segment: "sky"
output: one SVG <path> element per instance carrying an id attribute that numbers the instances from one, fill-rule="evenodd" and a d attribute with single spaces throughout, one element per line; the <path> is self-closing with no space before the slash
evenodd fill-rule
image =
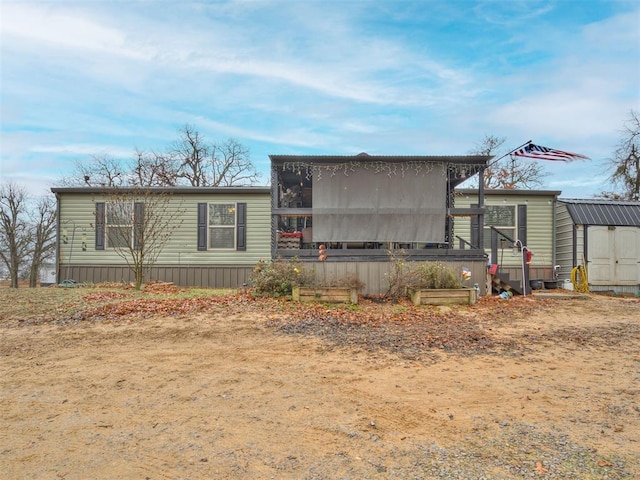
<path id="1" fill-rule="evenodd" d="M 560 190 L 564 198 L 587 198 L 610 189 L 607 166 L 631 110 L 640 111 L 640 4 L 635 1 L 558 0 L 552 1 L 489 0 L 463 1 L 344 0 L 184 1 L 100 0 L 0 1 L 0 178 L 18 183 L 35 195 L 44 193 L 72 171 L 77 161 L 88 161 L 93 154 L 130 159 L 136 150 L 164 150 L 178 138 L 178 130 L 189 123 L 210 143 L 233 138 L 251 150 L 251 158 L 266 185 L 269 181 L 269 154 L 467 155 L 487 134 L 506 138 L 505 152 L 530 140 L 540 145 L 587 155 L 591 160 L 566 163 L 544 161 L 543 189 Z"/>

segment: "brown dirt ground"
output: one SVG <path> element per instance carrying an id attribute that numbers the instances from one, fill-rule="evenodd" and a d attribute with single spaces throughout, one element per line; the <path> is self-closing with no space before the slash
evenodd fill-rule
<path id="1" fill-rule="evenodd" d="M 487 298 L 474 307 L 427 308 L 432 318 L 405 325 L 413 336 L 402 337 L 403 322 L 392 322 L 395 312 L 414 312 L 410 306 L 367 304 L 353 310 L 366 318 L 366 312 L 375 312 L 376 321 L 334 320 L 332 306 L 298 314 L 285 307 L 252 305 L 236 309 L 223 305 L 191 315 L 102 318 L 64 322 L 24 322 L 0 317 L 0 477 L 8 479 L 51 479 L 354 478 L 640 478 L 640 301 L 592 296 L 586 299 L 556 300 L 515 299 L 510 302 Z M 430 331 L 429 322 L 441 317 L 465 331 L 478 348 L 451 339 L 433 340 L 429 332 L 448 328 L 441 322 Z"/>

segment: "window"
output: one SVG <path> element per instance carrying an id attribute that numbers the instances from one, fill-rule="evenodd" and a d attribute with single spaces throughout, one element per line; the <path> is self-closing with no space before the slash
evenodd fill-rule
<path id="1" fill-rule="evenodd" d="M 485 206 L 485 212 L 484 221 L 485 225 L 484 236 L 484 249 L 491 249 L 491 232 L 490 225 L 495 227 L 506 235 L 513 239 L 517 238 L 516 231 L 516 213 L 515 206 L 511 205 L 501 205 L 497 206 Z M 505 237 L 499 236 L 499 240 Z"/>
<path id="2" fill-rule="evenodd" d="M 209 238 L 208 249 L 235 249 L 236 245 L 236 205 L 231 203 L 209 204 L 208 230 L 209 234 Z"/>
<path id="3" fill-rule="evenodd" d="M 247 204 L 243 202 L 235 203 L 197 203 L 197 251 L 218 250 L 228 250 L 247 251 Z"/>
<path id="4" fill-rule="evenodd" d="M 133 238 L 134 208 L 134 203 L 108 203 L 106 206 L 106 239 L 108 248 L 125 248 L 131 246 Z"/>

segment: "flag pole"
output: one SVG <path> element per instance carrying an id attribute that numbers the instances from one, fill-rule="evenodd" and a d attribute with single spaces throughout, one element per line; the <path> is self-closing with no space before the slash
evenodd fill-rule
<path id="1" fill-rule="evenodd" d="M 489 167 L 493 165 L 509 155 L 521 148 L 527 145 L 532 143 L 532 140 L 530 140 L 515 148 L 488 164 L 487 167 Z"/>

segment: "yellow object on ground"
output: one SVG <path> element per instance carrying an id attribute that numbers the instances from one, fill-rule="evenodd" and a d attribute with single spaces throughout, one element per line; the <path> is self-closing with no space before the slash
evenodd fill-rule
<path id="1" fill-rule="evenodd" d="M 582 266 L 577 266 L 572 269 L 571 274 L 571 281 L 573 285 L 575 291 L 581 293 L 589 293 L 589 289 L 588 280 L 586 269 Z"/>

